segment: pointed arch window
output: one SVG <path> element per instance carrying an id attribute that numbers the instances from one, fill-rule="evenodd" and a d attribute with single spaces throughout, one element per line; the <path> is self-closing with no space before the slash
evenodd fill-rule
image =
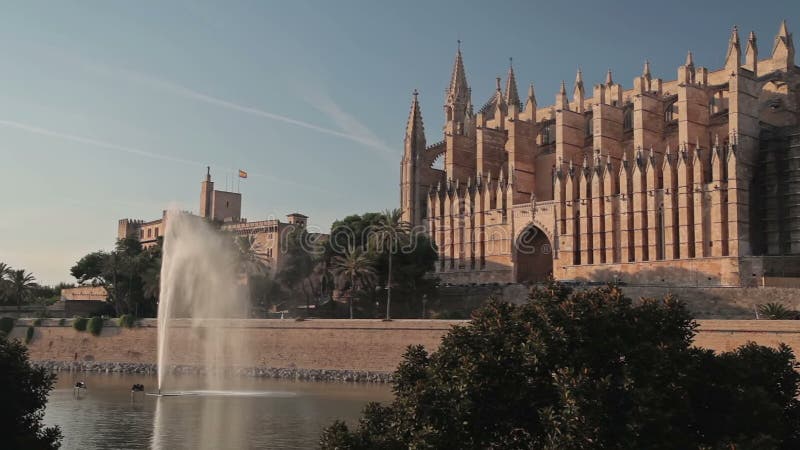
<path id="1" fill-rule="evenodd" d="M 625 107 L 623 114 L 623 131 L 629 131 L 633 129 L 633 109 L 631 104 Z"/>
<path id="2" fill-rule="evenodd" d="M 590 111 L 586 116 L 585 129 L 585 135 L 589 137 L 593 136 L 593 115 Z"/>
<path id="3" fill-rule="evenodd" d="M 670 122 L 673 120 L 674 116 L 674 103 L 671 104 L 670 104 L 666 107 L 665 116 L 665 120 L 666 122 Z"/>

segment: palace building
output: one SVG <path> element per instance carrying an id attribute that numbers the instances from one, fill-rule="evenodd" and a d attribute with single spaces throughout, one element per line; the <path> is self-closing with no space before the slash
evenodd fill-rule
<path id="1" fill-rule="evenodd" d="M 250 245 L 272 269 L 280 268 L 286 253 L 287 240 L 285 234 L 297 228 L 306 228 L 308 217 L 299 213 L 288 214 L 286 222 L 275 219 L 251 221 L 241 217 L 241 207 L 242 197 L 241 193 L 215 190 L 209 169 L 201 186 L 199 216 L 217 225 L 223 231 L 250 238 Z M 117 239 L 129 237 L 138 239 L 144 248 L 152 247 L 157 244 L 159 239 L 165 236 L 168 223 L 168 212 L 163 210 L 161 218 L 150 221 L 135 219 L 119 219 Z M 320 235 L 313 233 L 315 238 Z"/>
<path id="2" fill-rule="evenodd" d="M 443 140 L 427 144 L 417 92 L 413 93 L 401 168 L 401 206 L 405 220 L 426 230 L 438 246 L 437 276 L 449 283 L 521 282 L 541 280 L 551 275 L 560 280 L 619 281 L 676 286 L 753 286 L 771 277 L 800 277 L 800 69 L 795 64 L 795 48 L 785 21 L 762 55 L 753 32 L 743 42 L 734 26 L 721 68 L 711 69 L 696 64 L 691 51 L 672 81 L 655 77 L 648 61 L 628 88 L 615 81 L 610 70 L 601 84 L 585 85 L 580 69 L 569 93 L 563 81 L 552 105 L 540 106 L 531 83 L 524 98 L 520 97 L 512 65 L 503 84 L 498 77 L 494 93 L 477 111 L 473 106 L 460 44 L 445 99 Z"/>

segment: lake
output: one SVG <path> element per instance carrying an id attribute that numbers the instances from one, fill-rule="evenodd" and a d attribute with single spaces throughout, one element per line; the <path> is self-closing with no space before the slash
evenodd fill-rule
<path id="1" fill-rule="evenodd" d="M 130 389 L 134 383 L 144 384 L 146 392 L 156 391 L 156 377 L 144 375 L 98 374 L 60 372 L 55 388 L 50 394 L 44 418 L 46 425 L 59 425 L 63 434 L 62 449 L 227 449 L 280 448 L 285 449 L 316 448 L 321 430 L 337 418 L 354 424 L 364 405 L 371 401 L 387 402 L 392 400 L 391 387 L 387 385 L 305 382 L 241 377 L 227 379 L 225 390 L 203 391 L 204 378 L 194 376 L 175 377 L 168 390 L 186 393 L 180 396 L 159 397 L 136 394 L 132 400 Z M 86 381 L 87 390 L 76 396 L 73 390 L 75 382 Z"/>

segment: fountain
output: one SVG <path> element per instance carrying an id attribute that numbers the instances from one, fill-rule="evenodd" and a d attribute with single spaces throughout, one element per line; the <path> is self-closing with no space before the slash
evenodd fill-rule
<path id="1" fill-rule="evenodd" d="M 238 256 L 231 236 L 223 233 L 205 220 L 187 213 L 169 211 L 166 218 L 167 228 L 163 246 L 160 293 L 158 312 L 158 395 L 177 395 L 190 393 L 170 392 L 165 390 L 170 373 L 176 365 L 198 366 L 205 375 L 204 389 L 225 390 L 225 371 L 249 361 L 247 347 L 236 327 L 236 319 L 247 318 L 248 300 L 239 274 Z M 180 340 L 186 348 L 174 348 L 177 343 L 172 340 L 175 333 L 192 333 L 192 338 Z"/>

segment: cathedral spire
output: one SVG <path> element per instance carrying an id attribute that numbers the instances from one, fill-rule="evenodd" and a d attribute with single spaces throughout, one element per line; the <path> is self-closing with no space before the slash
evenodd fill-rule
<path id="1" fill-rule="evenodd" d="M 687 54 L 686 60 L 684 65 L 688 68 L 694 68 L 693 55 L 692 51 L 690 49 Z"/>
<path id="2" fill-rule="evenodd" d="M 753 72 L 757 76 L 758 51 L 757 47 L 756 36 L 752 30 L 749 35 L 746 49 L 745 54 L 745 67 Z"/>
<path id="3" fill-rule="evenodd" d="M 406 130 L 405 139 L 407 144 L 406 147 L 406 151 L 418 151 L 420 148 L 425 149 L 425 137 L 424 128 L 420 105 L 418 99 L 418 91 L 415 89 L 412 94 L 412 100 Z"/>
<path id="4" fill-rule="evenodd" d="M 741 64 L 741 55 L 740 42 L 738 32 L 738 27 L 734 25 L 729 42 L 728 48 L 725 61 L 725 68 L 731 70 L 737 69 Z"/>
<path id="5" fill-rule="evenodd" d="M 605 84 L 608 86 L 610 86 L 614 84 L 612 76 L 612 72 L 611 69 L 608 69 L 606 77 Z"/>
<path id="6" fill-rule="evenodd" d="M 471 92 L 467 82 L 463 61 L 460 42 L 459 39 L 458 46 L 450 82 L 447 92 L 445 105 L 446 119 L 447 123 L 445 127 L 450 127 L 452 132 L 456 133 L 463 132 L 463 126 L 469 113 L 471 105 Z"/>
<path id="7" fill-rule="evenodd" d="M 448 103 L 455 101 L 460 94 L 466 96 L 468 88 L 469 89 L 466 78 L 461 49 L 461 42 L 459 39 L 458 43 L 458 47 L 452 72 L 451 79 L 448 91 L 448 97 L 447 99 Z"/>
<path id="8" fill-rule="evenodd" d="M 642 76 L 643 77 L 648 80 L 652 79 L 651 78 L 651 73 L 650 64 L 649 60 L 646 60 L 644 64 Z"/>
<path id="9" fill-rule="evenodd" d="M 556 98 L 556 103 L 555 105 L 556 109 L 565 110 L 569 110 L 569 103 L 566 92 L 566 86 L 564 81 L 562 79 L 559 92 Z"/>
<path id="10" fill-rule="evenodd" d="M 779 29 L 778 35 L 775 38 L 772 54 L 772 59 L 777 59 L 785 63 L 786 67 L 789 68 L 793 67 L 794 63 L 794 48 L 792 35 L 788 30 L 787 22 L 783 20 Z"/>
<path id="11" fill-rule="evenodd" d="M 519 96 L 513 66 L 513 58 L 509 58 L 509 69 L 507 77 L 506 87 L 505 92 L 505 101 L 508 106 L 515 105 L 521 108 L 522 106 Z"/>

